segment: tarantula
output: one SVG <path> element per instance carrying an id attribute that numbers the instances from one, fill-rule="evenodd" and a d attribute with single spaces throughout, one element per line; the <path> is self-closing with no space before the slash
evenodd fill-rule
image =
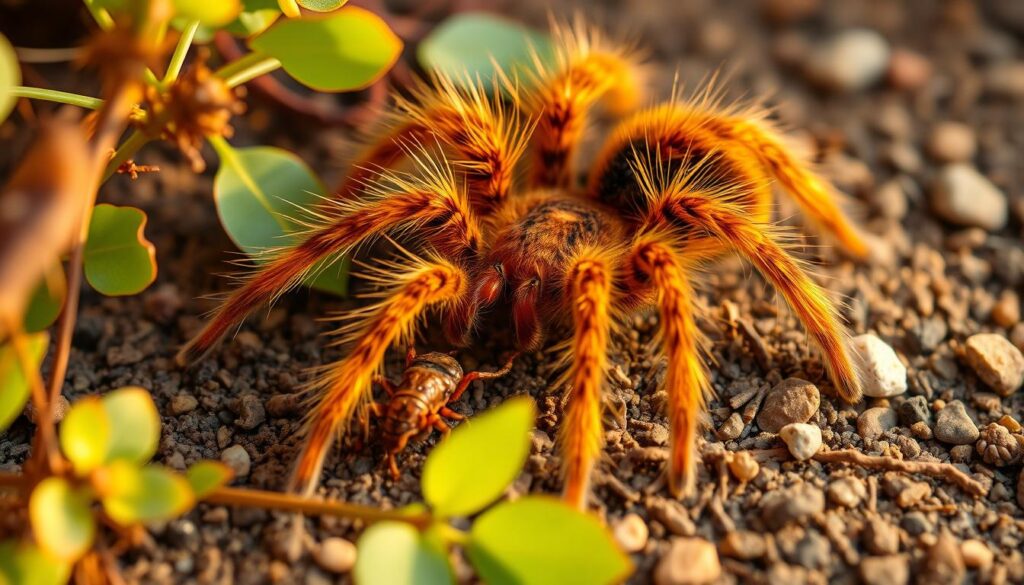
<path id="1" fill-rule="evenodd" d="M 660 316 L 660 342 L 667 360 L 667 413 L 672 435 L 667 477 L 673 494 L 687 493 L 693 487 L 699 418 L 711 388 L 702 357 L 703 337 L 695 324 L 692 279 L 697 267 L 730 249 L 747 258 L 784 297 L 816 344 L 839 395 L 849 402 L 860 400 L 860 385 L 835 305 L 780 241 L 780 231 L 771 224 L 772 180 L 779 182 L 809 218 L 857 258 L 867 255 L 866 243 L 840 209 L 829 185 L 789 149 L 758 106 L 721 106 L 709 90 L 697 99 L 678 99 L 629 114 L 640 104 L 643 73 L 636 51 L 611 44 L 596 31 L 578 24 L 556 29 L 557 57 L 552 67 L 537 59 L 521 85 L 503 74 L 491 87 L 479 82 L 463 85 L 441 75 L 419 85 L 410 98 L 398 97 L 385 132 L 363 152 L 333 198 L 318 209 L 302 242 L 277 252 L 226 299 L 203 330 L 183 350 L 182 359 L 199 358 L 252 311 L 298 283 L 325 260 L 387 235 L 415 243 L 423 253 L 405 262 L 387 261 L 371 270 L 370 278 L 393 284 L 377 304 L 360 310 L 344 330 L 351 347 L 346 357 L 326 368 L 317 382 L 304 445 L 290 487 L 307 493 L 316 487 L 330 438 L 368 404 L 372 382 L 389 345 L 406 341 L 427 308 L 439 309 L 449 341 L 466 345 L 487 311 L 502 316 L 510 313 L 518 352 L 538 349 L 551 326 L 567 321 L 574 333 L 565 343 L 565 372 L 559 382 L 568 392 L 559 438 L 565 499 L 585 507 L 591 471 L 602 446 L 601 399 L 605 382 L 610 331 L 618 319 L 646 306 L 656 306 Z M 577 183 L 576 155 L 592 110 L 602 105 L 612 115 L 627 116 L 605 142 L 583 185 Z M 528 170 L 524 186 L 514 180 L 522 157 Z M 408 146 L 436 140 L 443 152 Z M 411 173 L 394 170 L 404 160 L 419 169 Z"/>

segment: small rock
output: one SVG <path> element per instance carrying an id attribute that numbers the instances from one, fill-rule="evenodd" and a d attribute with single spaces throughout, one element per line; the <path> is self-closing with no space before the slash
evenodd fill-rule
<path id="1" fill-rule="evenodd" d="M 873 585 L 906 585 L 909 580 L 909 563 L 906 555 L 890 555 L 879 557 L 869 557 L 862 559 L 859 568 L 860 577 L 863 583 Z"/>
<path id="2" fill-rule="evenodd" d="M 921 568 L 921 582 L 933 585 L 961 585 L 966 575 L 966 571 L 960 548 L 955 539 L 949 532 L 943 530 L 939 535 L 934 545 L 929 548 Z"/>
<path id="3" fill-rule="evenodd" d="M 721 574 L 721 567 L 717 551 L 714 545 L 703 538 L 673 538 L 669 550 L 659 562 L 655 570 L 654 580 L 657 585 L 694 585 L 710 583 L 718 579 Z"/>
<path id="4" fill-rule="evenodd" d="M 733 475 L 741 482 L 749 482 L 755 478 L 760 470 L 760 466 L 754 457 L 747 451 L 741 451 L 730 454 L 732 455 L 728 460 L 728 466 Z"/>
<path id="5" fill-rule="evenodd" d="M 1004 415 L 999 419 L 998 423 L 1004 427 L 1012 433 L 1020 433 L 1024 427 L 1013 417 L 1009 415 Z"/>
<path id="6" fill-rule="evenodd" d="M 905 459 L 914 459 L 921 454 L 921 448 L 918 442 L 911 437 L 903 435 L 897 435 L 895 438 L 895 445 L 899 448 Z"/>
<path id="7" fill-rule="evenodd" d="M 923 396 L 914 396 L 901 403 L 897 409 L 898 417 L 901 425 L 910 427 L 917 422 L 923 422 L 927 424 L 931 422 L 931 414 L 928 406 L 927 399 Z"/>
<path id="8" fill-rule="evenodd" d="M 932 524 L 922 512 L 917 511 L 905 513 L 900 522 L 901 527 L 912 536 L 918 536 L 932 531 Z"/>
<path id="9" fill-rule="evenodd" d="M 53 417 L 55 423 L 60 423 L 66 415 L 70 408 L 70 404 L 66 397 L 59 395 L 54 407 Z M 29 421 L 33 424 L 38 424 L 38 413 L 32 400 L 25 403 L 24 414 Z"/>
<path id="10" fill-rule="evenodd" d="M 198 404 L 198 400 L 191 394 L 177 394 L 172 399 L 170 405 L 170 409 L 173 415 L 177 416 L 191 412 L 197 408 Z"/>
<path id="11" fill-rule="evenodd" d="M 867 523 L 863 532 L 864 545 L 871 554 L 878 555 L 891 555 L 897 553 L 899 549 L 899 531 L 897 527 L 874 515 Z"/>
<path id="12" fill-rule="evenodd" d="M 844 477 L 833 481 L 828 485 L 827 492 L 829 501 L 838 506 L 842 506 L 848 508 L 853 508 L 857 507 L 867 494 L 866 488 L 864 482 L 854 477 Z"/>
<path id="13" fill-rule="evenodd" d="M 353 567 L 356 561 L 357 552 L 354 544 L 346 539 L 335 537 L 331 537 L 323 540 L 314 557 L 318 566 L 331 573 L 340 574 L 349 572 Z"/>
<path id="14" fill-rule="evenodd" d="M 761 499 L 760 504 L 761 516 L 767 527 L 774 531 L 790 523 L 801 523 L 811 516 L 820 513 L 824 510 L 824 497 L 822 491 L 809 484 L 802 484 L 785 490 L 770 492 Z"/>
<path id="15" fill-rule="evenodd" d="M 251 459 L 247 451 L 240 445 L 235 444 L 221 452 L 220 460 L 233 470 L 235 477 L 244 477 L 249 474 L 251 466 Z"/>
<path id="16" fill-rule="evenodd" d="M 922 420 L 911 425 L 911 431 L 917 439 L 928 440 L 933 437 L 933 432 L 930 426 Z"/>
<path id="17" fill-rule="evenodd" d="M 263 404 L 258 397 L 252 394 L 247 394 L 240 397 L 238 408 L 238 417 L 234 422 L 235 425 L 245 430 L 250 430 L 254 429 L 266 420 L 266 412 Z"/>
<path id="18" fill-rule="evenodd" d="M 854 92 L 869 87 L 881 79 L 888 69 L 890 56 L 890 47 L 886 40 L 878 33 L 867 29 L 852 29 L 839 34 L 815 50 L 808 62 L 806 73 L 811 80 L 819 85 L 837 92 Z"/>
<path id="19" fill-rule="evenodd" d="M 696 533 L 696 528 L 686 508 L 677 500 L 658 497 L 649 497 L 645 502 L 645 506 L 652 518 L 660 523 L 671 533 L 678 536 L 691 536 Z"/>
<path id="20" fill-rule="evenodd" d="M 927 148 L 930 155 L 941 162 L 968 162 L 975 156 L 977 148 L 975 136 L 971 127 L 965 124 L 954 122 L 941 122 L 934 127 L 928 140 Z"/>
<path id="21" fill-rule="evenodd" d="M 966 464 L 971 461 L 973 452 L 974 450 L 970 444 L 953 446 L 950 450 L 950 462 L 957 464 Z"/>
<path id="22" fill-rule="evenodd" d="M 804 423 L 791 423 L 780 429 L 779 434 L 792 455 L 798 460 L 803 461 L 810 459 L 820 449 L 822 442 L 821 429 L 815 425 Z"/>
<path id="23" fill-rule="evenodd" d="M 280 394 L 272 396 L 267 402 L 265 409 L 272 417 L 277 418 L 289 417 L 300 412 L 303 405 L 302 394 Z"/>
<path id="24" fill-rule="evenodd" d="M 1013 465 L 1019 461 L 1024 451 L 1024 438 L 1019 435 L 1012 435 L 1006 427 L 997 423 L 990 423 L 980 430 L 979 438 L 975 446 L 978 453 L 986 464 L 997 466 Z"/>
<path id="25" fill-rule="evenodd" d="M 720 441 L 728 441 L 736 439 L 741 435 L 744 428 L 744 423 L 740 414 L 734 411 L 723 423 L 718 430 L 716 435 Z"/>
<path id="26" fill-rule="evenodd" d="M 903 49 L 894 49 L 890 61 L 888 76 L 890 84 L 897 89 L 913 91 L 922 88 L 931 79 L 933 68 L 931 63 L 924 55 Z"/>
<path id="27" fill-rule="evenodd" d="M 994 560 L 994 553 L 983 541 L 975 539 L 969 539 L 962 542 L 960 546 L 961 554 L 966 568 L 986 570 L 991 566 Z"/>
<path id="28" fill-rule="evenodd" d="M 859 358 L 863 376 L 862 381 L 864 395 L 870 397 L 890 397 L 905 393 L 907 389 L 907 374 L 906 367 L 900 361 L 893 348 L 876 336 L 871 334 L 864 334 L 851 339 L 851 345 Z"/>
<path id="29" fill-rule="evenodd" d="M 725 556 L 742 560 L 747 561 L 763 557 L 767 549 L 764 537 L 760 534 L 755 532 L 744 530 L 736 530 L 726 534 L 719 544 L 719 552 Z"/>
<path id="30" fill-rule="evenodd" d="M 991 231 L 999 230 L 1006 225 L 1008 213 L 1006 197 L 999 189 L 970 165 L 962 163 L 946 165 L 940 172 L 938 178 L 931 192 L 931 204 L 936 213 L 945 220 L 958 225 L 979 227 Z"/>
<path id="31" fill-rule="evenodd" d="M 614 537 L 624 551 L 628 553 L 634 553 L 642 551 L 646 545 L 648 540 L 649 532 L 648 528 L 644 520 L 638 515 L 634 513 L 629 513 L 614 524 L 613 531 Z"/>
<path id="32" fill-rule="evenodd" d="M 970 336 L 965 343 L 965 360 L 982 381 L 1002 396 L 1008 396 L 1020 388 L 1024 380 L 1024 354 L 1000 334 L 983 333 Z"/>
<path id="33" fill-rule="evenodd" d="M 888 430 L 897 426 L 897 416 L 895 411 L 890 408 L 884 407 L 874 407 L 866 410 L 858 417 L 857 424 L 858 434 L 865 439 L 877 439 Z"/>
<path id="34" fill-rule="evenodd" d="M 978 439 L 980 433 L 976 425 L 968 414 L 962 402 L 958 400 L 949 403 L 938 413 L 934 430 L 935 438 L 945 443 L 955 445 L 963 445 L 973 443 Z"/>
<path id="35" fill-rule="evenodd" d="M 789 378 L 779 383 L 769 391 L 764 400 L 761 411 L 757 417 L 758 427 L 767 432 L 776 433 L 785 425 L 796 422 L 803 423 L 810 419 L 820 406 L 820 395 L 816 386 L 810 382 L 797 378 Z"/>
<path id="36" fill-rule="evenodd" d="M 1014 326 L 1021 320 L 1020 298 L 1013 290 L 1005 290 L 1000 296 L 992 310 L 991 316 L 994 323 L 1001 327 L 1010 328 Z"/>
<path id="37" fill-rule="evenodd" d="M 913 507 L 932 494 L 932 487 L 926 482 L 915 481 L 903 475 L 886 475 L 885 488 L 890 497 L 894 498 L 898 506 L 905 509 Z"/>

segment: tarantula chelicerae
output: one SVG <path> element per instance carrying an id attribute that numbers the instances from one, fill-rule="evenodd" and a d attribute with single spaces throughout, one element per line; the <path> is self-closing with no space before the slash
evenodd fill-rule
<path id="1" fill-rule="evenodd" d="M 578 184 L 574 160 L 590 111 L 599 104 L 614 115 L 627 115 L 640 101 L 640 70 L 634 52 L 611 46 L 593 31 L 578 25 L 557 31 L 559 51 L 553 68 L 537 60 L 523 87 L 502 75 L 503 92 L 477 83 L 465 88 L 442 76 L 418 88 L 411 99 L 399 98 L 386 132 L 367 148 L 332 200 L 318 209 L 303 241 L 279 251 L 224 302 L 205 328 L 183 351 L 182 358 L 198 358 L 252 311 L 298 283 L 325 259 L 386 235 L 415 242 L 423 252 L 409 263 L 385 262 L 369 276 L 394 284 L 378 304 L 362 309 L 346 329 L 351 351 L 321 375 L 307 427 L 307 442 L 295 469 L 291 489 L 306 491 L 315 488 L 331 437 L 368 403 L 372 381 L 389 346 L 408 337 L 425 309 L 438 307 L 450 342 L 465 345 L 486 309 L 500 316 L 510 313 L 518 350 L 539 349 L 550 325 L 570 321 L 575 334 L 567 343 L 564 384 L 568 393 L 559 439 L 567 500 L 584 506 L 590 473 L 601 448 L 601 402 L 610 333 L 616 319 L 653 303 L 660 313 L 660 341 L 667 359 L 667 407 L 672 436 L 667 479 L 674 494 L 689 490 L 694 480 L 698 421 L 711 386 L 702 359 L 702 337 L 695 323 L 691 277 L 698 265 L 730 249 L 747 258 L 784 297 L 816 343 L 841 398 L 858 401 L 860 386 L 835 306 L 782 244 L 771 222 L 772 180 L 779 182 L 813 221 L 856 256 L 866 256 L 867 246 L 836 204 L 831 187 L 790 151 L 758 107 L 719 106 L 714 99 L 676 100 L 636 112 L 619 124 L 596 157 L 585 186 Z M 513 180 L 523 154 L 529 159 L 525 186 Z M 412 159 L 419 171 L 410 174 L 391 170 L 403 159 Z M 436 139 L 443 153 L 408 147 Z"/>

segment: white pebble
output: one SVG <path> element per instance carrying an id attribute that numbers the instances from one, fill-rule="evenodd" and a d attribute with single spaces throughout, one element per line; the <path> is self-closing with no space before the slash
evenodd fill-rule
<path id="1" fill-rule="evenodd" d="M 647 543 L 649 535 L 649 531 L 647 526 L 643 519 L 638 515 L 634 513 L 629 513 L 617 522 L 613 529 L 613 536 L 623 550 L 628 553 L 635 553 L 643 550 Z"/>
<path id="2" fill-rule="evenodd" d="M 896 354 L 893 348 L 876 336 L 871 334 L 864 334 L 851 339 L 851 346 L 860 360 L 862 379 L 862 387 L 864 395 L 870 397 L 891 397 L 905 393 L 907 389 L 907 370 Z"/>
<path id="3" fill-rule="evenodd" d="M 864 29 L 855 29 L 843 32 L 818 48 L 807 64 L 807 73 L 817 83 L 835 91 L 852 92 L 867 88 L 880 80 L 888 68 L 890 57 L 890 48 L 886 40 L 876 32 Z"/>
<path id="4" fill-rule="evenodd" d="M 797 460 L 804 461 L 810 459 L 820 448 L 822 444 L 822 436 L 820 428 L 816 425 L 804 423 L 792 423 L 783 427 L 779 432 L 780 437 L 785 443 L 789 451 Z"/>
<path id="5" fill-rule="evenodd" d="M 931 201 L 934 211 L 942 218 L 957 225 L 979 227 L 989 231 L 999 230 L 1005 226 L 1008 214 L 1006 196 L 993 184 L 970 165 L 965 163 L 956 163 L 945 166 L 941 171 L 931 193 Z"/>
<path id="6" fill-rule="evenodd" d="M 977 569 L 988 569 L 992 564 L 994 560 L 994 554 L 982 540 L 973 539 L 969 539 L 962 542 L 960 546 L 964 563 L 968 568 Z"/>
<path id="7" fill-rule="evenodd" d="M 249 474 L 251 465 L 251 459 L 245 448 L 240 445 L 235 444 L 221 452 L 220 460 L 233 470 L 235 477 L 244 477 Z"/>
<path id="8" fill-rule="evenodd" d="M 316 563 L 325 570 L 332 573 L 340 574 L 349 572 L 355 564 L 357 552 L 354 544 L 346 539 L 335 537 L 331 537 L 324 540 L 314 556 Z"/>

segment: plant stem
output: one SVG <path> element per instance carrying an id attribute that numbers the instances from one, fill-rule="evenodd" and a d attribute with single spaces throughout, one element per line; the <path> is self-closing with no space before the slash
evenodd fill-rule
<path id="1" fill-rule="evenodd" d="M 17 86 L 10 90 L 11 95 L 18 97 L 43 100 L 77 106 L 93 110 L 99 109 L 104 103 L 102 99 L 62 91 L 31 87 Z"/>
<path id="2" fill-rule="evenodd" d="M 110 13 L 106 9 L 96 5 L 94 0 L 84 0 L 84 3 L 96 22 L 102 30 L 106 31 L 111 29 L 116 25 Z"/>
<path id="3" fill-rule="evenodd" d="M 231 505 L 250 506 L 309 514 L 341 516 L 360 519 L 367 522 L 388 521 L 396 521 L 411 524 L 421 529 L 429 525 L 432 519 L 429 513 L 410 514 L 395 510 L 382 510 L 371 507 L 334 501 L 313 499 L 285 493 L 224 487 L 220 488 L 203 498 L 204 502 Z"/>
<path id="4" fill-rule="evenodd" d="M 140 130 L 135 130 L 129 136 L 117 149 L 110 161 L 107 163 L 100 181 L 104 182 L 112 176 L 122 164 L 128 160 L 139 150 L 148 143 L 155 139 L 146 133 Z"/>
<path id="5" fill-rule="evenodd" d="M 38 368 L 32 367 L 31 358 L 24 333 L 19 323 L 14 323 L 10 329 L 10 340 L 20 367 L 31 388 L 31 397 L 37 412 L 41 413 L 47 411 L 49 402 L 46 393 L 45 386 Z M 44 424 L 39 427 L 43 446 L 46 450 L 45 456 L 50 469 L 58 469 L 61 464 L 61 458 L 57 449 L 55 432 L 53 425 Z"/>
<path id="6" fill-rule="evenodd" d="M 165 88 L 172 84 L 177 78 L 180 72 L 187 54 L 199 25 L 199 21 L 193 21 L 188 23 L 182 32 L 170 61 L 164 78 L 161 83 L 161 87 Z"/>
<path id="7" fill-rule="evenodd" d="M 235 87 L 255 78 L 273 71 L 281 67 L 280 61 L 275 58 L 256 52 L 252 52 L 220 68 L 215 74 L 220 77 L 231 87 Z"/>

